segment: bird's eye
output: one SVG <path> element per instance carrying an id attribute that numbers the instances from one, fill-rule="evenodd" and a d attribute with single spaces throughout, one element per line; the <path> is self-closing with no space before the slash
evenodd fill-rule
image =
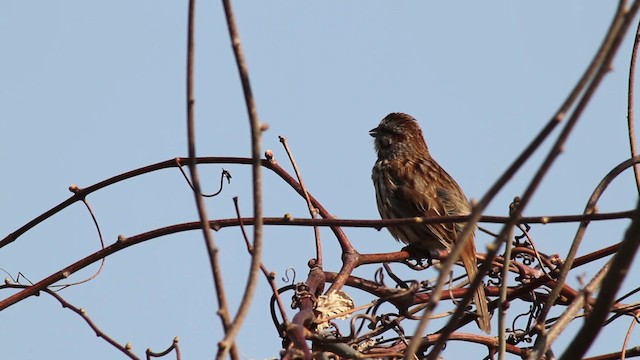
<path id="1" fill-rule="evenodd" d="M 383 134 L 388 135 L 396 135 L 400 133 L 393 128 L 385 126 L 381 126 L 378 131 Z"/>

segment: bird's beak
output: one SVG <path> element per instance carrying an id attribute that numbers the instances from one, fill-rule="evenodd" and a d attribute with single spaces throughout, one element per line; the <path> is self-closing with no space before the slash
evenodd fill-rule
<path id="1" fill-rule="evenodd" d="M 377 127 L 375 128 L 374 128 L 369 131 L 369 135 L 375 138 L 376 136 L 377 138 L 378 132 L 378 127 Z"/>

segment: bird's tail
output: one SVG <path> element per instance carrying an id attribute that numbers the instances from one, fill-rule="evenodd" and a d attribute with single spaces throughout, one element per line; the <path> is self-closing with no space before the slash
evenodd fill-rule
<path id="1" fill-rule="evenodd" d="M 486 333 L 489 334 L 491 330 L 488 306 L 483 284 L 481 283 L 476 290 L 473 300 L 476 306 L 478 314 L 477 323 L 480 329 Z M 463 250 L 460 258 L 467 273 L 470 283 L 474 280 L 477 275 L 477 263 L 475 247 L 472 237 L 466 244 Z"/>

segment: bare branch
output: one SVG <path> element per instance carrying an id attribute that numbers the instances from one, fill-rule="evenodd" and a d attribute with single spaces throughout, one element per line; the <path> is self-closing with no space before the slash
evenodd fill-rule
<path id="1" fill-rule="evenodd" d="M 286 138 L 282 136 L 279 136 L 279 139 L 283 146 L 287 154 L 292 165 L 297 178 L 300 185 L 303 191 L 305 200 L 306 200 L 308 208 L 311 218 L 316 218 L 318 211 L 313 205 L 309 197 L 309 195 L 304 184 L 302 177 L 289 146 Z M 322 245 L 320 239 L 320 233 L 318 227 L 314 225 L 314 233 L 316 248 L 316 265 L 322 269 L 323 264 L 322 255 Z"/>
<path id="2" fill-rule="evenodd" d="M 594 212 L 598 201 L 610 183 L 623 171 L 634 164 L 640 162 L 640 156 L 624 161 L 609 172 L 600 182 L 590 197 L 586 205 L 583 213 L 586 214 Z M 573 262 L 584 235 L 589 222 L 582 221 L 579 226 L 569 251 L 560 272 L 556 277 L 559 283 L 564 283 L 568 273 L 573 266 Z M 558 295 L 558 290 L 553 289 L 542 311 L 538 318 L 538 327 L 541 328 L 546 318 Z"/>
<path id="3" fill-rule="evenodd" d="M 587 317 L 582 327 L 574 338 L 574 339 L 565 351 L 560 360 L 580 359 L 588 349 L 599 332 L 611 308 L 617 292 L 628 272 L 629 267 L 634 258 L 640 243 L 637 239 L 640 239 L 640 203 L 639 201 L 636 215 L 627 231 L 618 251 L 612 260 L 610 268 L 602 282 L 602 286 L 592 310 L 591 314 Z"/>
<path id="4" fill-rule="evenodd" d="M 627 118 L 628 134 L 631 157 L 634 157 L 638 155 L 636 140 L 634 115 L 635 77 L 635 70 L 636 66 L 638 49 L 640 40 L 640 22 L 639 22 L 636 33 L 632 50 L 630 64 L 628 82 L 628 99 Z M 638 193 L 640 195 L 640 166 L 636 164 L 633 169 Z"/>
<path id="5" fill-rule="evenodd" d="M 230 0 L 223 0 L 222 3 L 224 8 L 229 34 L 241 82 L 251 130 L 251 151 L 252 157 L 251 161 L 253 190 L 253 215 L 256 220 L 253 226 L 253 242 L 250 267 L 246 287 L 239 306 L 231 326 L 226 333 L 224 339 L 218 343 L 218 352 L 216 358 L 219 360 L 225 357 L 227 353 L 233 346 L 234 340 L 248 314 L 257 284 L 263 249 L 262 233 L 263 229 L 262 218 L 262 186 L 261 163 L 261 132 L 266 129 L 266 124 L 261 124 L 259 120 L 256 106 L 251 88 L 248 69 L 241 45 L 239 34 Z M 235 359 L 238 354 L 232 354 Z"/>
<path id="6" fill-rule="evenodd" d="M 189 169 L 193 186 L 193 192 L 203 234 L 214 282 L 214 286 L 219 308 L 216 312 L 221 319 L 225 334 L 228 334 L 232 324 L 229 313 L 228 303 L 227 303 L 223 281 L 222 271 L 218 257 L 218 249 L 215 243 L 211 232 L 205 203 L 201 193 L 201 189 L 196 159 L 195 130 L 195 95 L 194 91 L 195 43 L 195 0 L 190 0 L 188 14 L 187 57 L 187 77 L 186 81 L 187 103 L 187 125 L 188 141 Z M 237 360 L 238 357 L 237 350 L 234 350 L 232 357 Z M 235 347 L 232 342 L 229 347 Z"/>
<path id="7" fill-rule="evenodd" d="M 281 298 L 276 285 L 275 280 L 275 273 L 269 271 L 261 261 L 260 268 L 272 289 L 272 291 L 278 305 L 281 315 L 283 319 L 283 323 L 286 327 L 289 321 Z M 247 247 L 249 254 L 253 255 L 253 246 L 251 245 L 246 232 L 238 204 L 238 196 L 233 198 L 235 210 L 239 220 L 240 224 L 239 224 L 243 238 Z"/>

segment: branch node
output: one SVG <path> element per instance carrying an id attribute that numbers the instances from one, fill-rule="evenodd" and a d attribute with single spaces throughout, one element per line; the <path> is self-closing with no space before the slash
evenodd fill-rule
<path id="1" fill-rule="evenodd" d="M 264 154 L 266 159 L 271 163 L 275 163 L 275 160 L 273 151 L 269 149 L 267 149 Z"/>

